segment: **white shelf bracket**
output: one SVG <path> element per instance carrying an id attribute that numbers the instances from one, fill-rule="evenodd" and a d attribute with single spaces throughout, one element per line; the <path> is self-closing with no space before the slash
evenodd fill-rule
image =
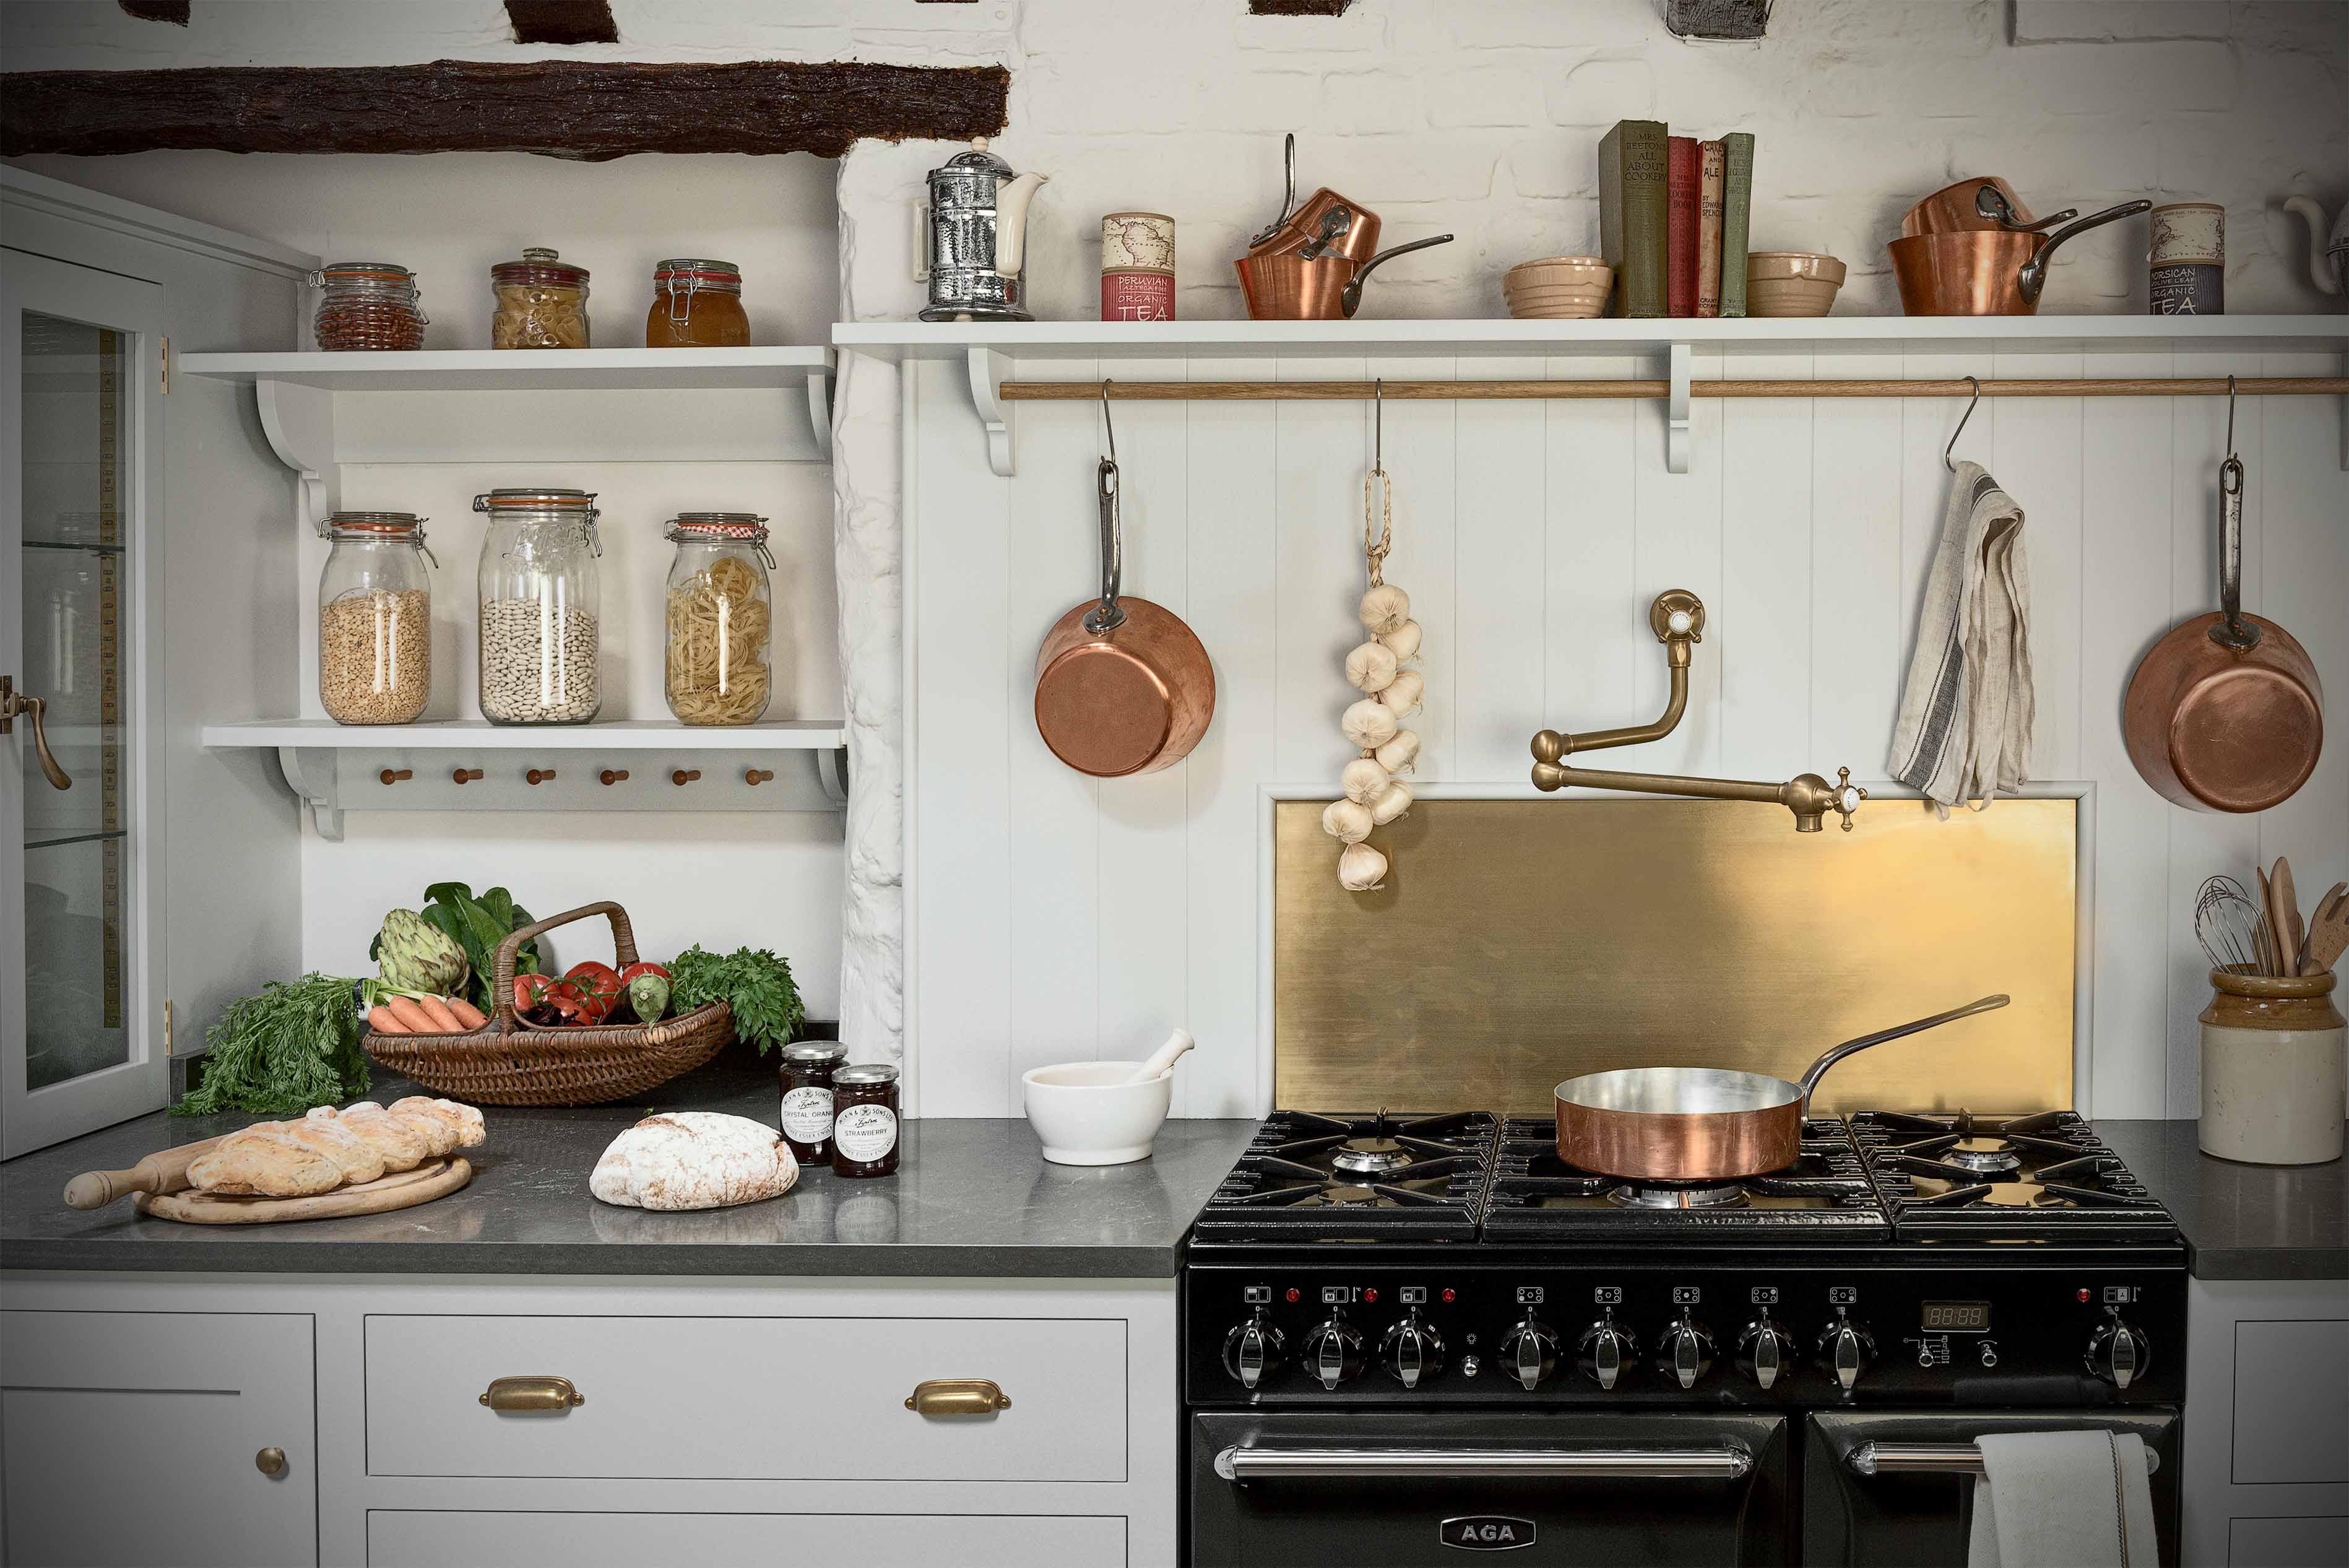
<path id="1" fill-rule="evenodd" d="M 807 409 L 816 451 L 823 460 L 829 462 L 833 459 L 833 430 L 830 394 L 833 371 L 830 368 L 810 369 L 806 376 Z"/>
<path id="2" fill-rule="evenodd" d="M 264 435 L 280 462 L 299 477 L 302 521 L 315 530 L 323 532 L 325 521 L 339 504 L 339 470 L 336 461 L 334 393 L 319 389 L 263 377 L 254 382 L 256 407 Z"/>
<path id="3" fill-rule="evenodd" d="M 1669 351 L 1669 390 L 1666 461 L 1668 472 L 1678 475 L 1689 472 L 1692 431 L 1692 348 L 1688 343 L 1672 343 Z"/>
<path id="4" fill-rule="evenodd" d="M 819 749 L 813 754 L 819 784 L 825 796 L 835 805 L 844 807 L 848 801 L 848 750 L 844 747 Z"/>
<path id="5" fill-rule="evenodd" d="M 1010 410 L 1002 402 L 1000 389 L 1010 363 L 1006 356 L 999 351 L 974 346 L 966 348 L 968 378 L 974 405 L 987 435 L 989 467 L 998 477 L 1013 477 L 1016 467 Z"/>
<path id="6" fill-rule="evenodd" d="M 311 812 L 319 836 L 329 843 L 343 840 L 343 817 L 338 794 L 338 751 L 333 748 L 282 747 L 276 751 L 280 768 L 288 786 Z"/>

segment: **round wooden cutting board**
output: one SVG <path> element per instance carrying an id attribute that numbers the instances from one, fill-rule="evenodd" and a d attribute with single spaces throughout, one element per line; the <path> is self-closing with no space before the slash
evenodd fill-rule
<path id="1" fill-rule="evenodd" d="M 465 1158 L 452 1156 L 430 1159 L 411 1169 L 321 1194 L 293 1198 L 224 1195 L 189 1189 L 163 1195 L 138 1194 L 133 1202 L 140 1213 L 196 1224 L 222 1225 L 252 1224 L 368 1215 L 412 1207 L 460 1189 L 470 1182 L 474 1168 Z"/>

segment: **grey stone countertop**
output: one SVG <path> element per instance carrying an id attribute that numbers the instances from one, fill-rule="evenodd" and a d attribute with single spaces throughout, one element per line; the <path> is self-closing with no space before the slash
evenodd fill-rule
<path id="1" fill-rule="evenodd" d="M 2094 1128 L 2177 1219 L 2188 1244 L 2193 1273 L 2206 1280 L 2349 1280 L 2349 1159 L 2300 1167 L 2254 1166 L 2201 1154 L 2194 1120 L 2096 1120 Z"/>
<path id="2" fill-rule="evenodd" d="M 589 1195 L 588 1173 L 616 1133 L 655 1110 L 714 1109 L 774 1123 L 777 1092 L 772 1072 L 711 1065 L 625 1105 L 569 1108 L 487 1108 L 489 1141 L 468 1154 L 478 1172 L 466 1189 L 412 1209 L 367 1217 L 213 1228 L 138 1215 L 127 1199 L 98 1211 L 75 1211 L 61 1201 L 66 1181 L 84 1170 L 128 1168 L 148 1154 L 261 1120 L 243 1115 L 204 1119 L 146 1116 L 0 1164 L 0 1268 L 56 1270 L 531 1274 L 1172 1278 L 1191 1220 L 1245 1147 L 1256 1123 L 1237 1120 L 1167 1121 L 1150 1160 L 1122 1167 L 1082 1168 L 1047 1165 L 1024 1119 L 909 1120 L 898 1174 L 857 1180 L 804 1168 L 793 1189 L 777 1199 L 716 1210 L 663 1213 L 607 1206 Z M 418 1088 L 379 1072 L 371 1097 L 387 1103 Z"/>

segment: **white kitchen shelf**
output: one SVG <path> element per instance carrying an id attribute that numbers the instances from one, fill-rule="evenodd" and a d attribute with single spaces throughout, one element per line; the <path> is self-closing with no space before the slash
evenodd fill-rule
<path id="1" fill-rule="evenodd" d="M 484 349 L 357 352 L 197 353 L 182 355 L 175 367 L 181 373 L 247 384 L 268 380 L 332 391 L 521 391 L 709 389 L 801 387 L 811 374 L 828 376 L 835 361 L 830 348 L 796 346 L 655 349 L 636 348 L 509 350 Z"/>
<path id="2" fill-rule="evenodd" d="M 847 799 L 846 732 L 839 721 L 792 720 L 734 727 L 689 727 L 673 722 L 622 721 L 579 725 L 502 726 L 478 720 L 377 726 L 345 726 L 322 718 L 204 725 L 200 739 L 206 748 L 274 750 L 288 787 L 310 809 L 321 837 L 340 840 L 344 810 L 715 812 L 838 811 Z M 479 769 L 481 776 L 459 782 L 457 770 Z"/>
<path id="3" fill-rule="evenodd" d="M 2199 317 L 2101 315 L 2023 317 L 1830 317 L 1800 318 L 1522 320 L 1505 318 L 1414 320 L 959 323 L 870 322 L 834 324 L 834 347 L 895 362 L 926 359 L 962 362 L 994 473 L 1007 478 L 1017 471 L 1013 420 L 1000 389 L 1024 360 L 1251 358 L 1294 362 L 1333 358 L 1652 357 L 1670 383 L 1665 462 L 1671 473 L 1688 472 L 1693 431 L 1690 390 L 1696 352 L 1735 357 L 1826 351 L 1860 354 L 1958 348 L 2018 353 L 2343 351 L 2349 347 L 2349 315 Z M 2343 400 L 2343 465 L 2349 468 L 2349 398 Z"/>

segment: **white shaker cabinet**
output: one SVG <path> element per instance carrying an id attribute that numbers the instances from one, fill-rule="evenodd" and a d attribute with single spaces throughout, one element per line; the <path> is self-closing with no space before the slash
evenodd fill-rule
<path id="1" fill-rule="evenodd" d="M 2190 1286 L 2184 1557 L 2189 1568 L 2349 1568 L 2349 1282 L 2334 1281 L 2262 1282 L 2196 1279 Z"/>
<path id="2" fill-rule="evenodd" d="M 1126 1521 L 1121 1518 L 944 1514 L 875 1517 L 843 1513 L 572 1513 L 374 1511 L 367 1517 L 368 1563 L 412 1568 L 471 1568 L 489 1562 L 509 1568 L 645 1568 L 646 1563 L 839 1563 L 871 1568 L 1034 1568 L 1046 1564 L 1108 1564 L 1127 1562 Z"/>

